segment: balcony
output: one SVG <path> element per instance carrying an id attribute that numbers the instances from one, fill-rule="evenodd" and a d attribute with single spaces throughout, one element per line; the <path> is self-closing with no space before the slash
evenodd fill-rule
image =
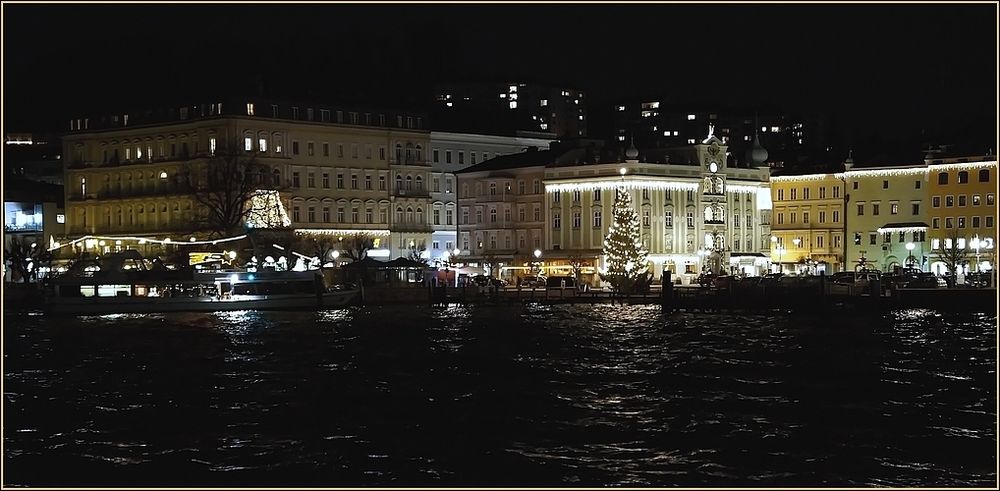
<path id="1" fill-rule="evenodd" d="M 725 225 L 725 220 L 721 220 L 705 219 L 704 222 L 705 225 Z"/>
<path id="2" fill-rule="evenodd" d="M 476 200 L 477 203 L 504 202 L 514 202 L 516 199 L 516 195 L 512 193 L 499 193 L 494 195 L 486 194 L 479 196 Z"/>
<path id="3" fill-rule="evenodd" d="M 390 159 L 389 162 L 390 165 L 401 166 L 413 166 L 430 167 L 431 163 L 427 160 L 420 160 L 413 158 L 404 158 L 402 159 Z"/>
<path id="4" fill-rule="evenodd" d="M 398 188 L 393 191 L 393 196 L 399 197 L 412 198 L 429 198 L 430 194 L 428 190 L 424 189 L 406 189 Z"/>
<path id="5" fill-rule="evenodd" d="M 410 232 L 429 233 L 433 231 L 431 225 L 424 223 L 398 223 L 390 226 L 390 230 L 393 232 Z"/>

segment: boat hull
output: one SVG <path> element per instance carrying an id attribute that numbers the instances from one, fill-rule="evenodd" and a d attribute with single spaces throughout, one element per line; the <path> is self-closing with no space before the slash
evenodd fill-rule
<path id="1" fill-rule="evenodd" d="M 45 311 L 52 314 L 75 315 L 133 313 L 186 312 L 203 312 L 249 310 L 301 310 L 334 308 L 350 305 L 357 295 L 357 289 L 347 291 L 324 293 L 320 302 L 317 295 L 301 294 L 275 295 L 249 295 L 226 299 L 220 299 L 212 297 L 187 298 L 113 297 L 89 297 L 49 298 L 45 305 Z"/>

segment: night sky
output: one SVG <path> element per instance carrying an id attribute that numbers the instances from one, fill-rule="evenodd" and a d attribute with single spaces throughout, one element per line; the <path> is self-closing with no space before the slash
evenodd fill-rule
<path id="1" fill-rule="evenodd" d="M 69 117 L 96 109 L 100 115 L 124 108 L 151 107 L 225 91 L 252 93 L 262 84 L 270 96 L 337 101 L 373 101 L 419 109 L 430 101 L 433 83 L 518 80 L 581 88 L 588 92 L 592 134 L 601 127 L 600 114 L 619 98 L 637 96 L 675 103 L 706 103 L 825 112 L 836 121 L 852 145 L 878 149 L 926 139 L 995 147 L 997 87 L 996 5 L 760 5 L 646 5 L 357 6 L 335 5 L 266 6 L 142 5 L 5 5 L 5 9 L 5 114 L 7 131 L 63 130 Z"/>

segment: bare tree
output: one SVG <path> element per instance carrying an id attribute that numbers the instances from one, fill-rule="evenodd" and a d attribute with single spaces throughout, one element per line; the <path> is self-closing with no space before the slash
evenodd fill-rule
<path id="1" fill-rule="evenodd" d="M 266 165 L 258 163 L 254 154 L 240 151 L 237 147 L 230 145 L 218 152 L 206 162 L 189 164 L 184 175 L 185 183 L 204 213 L 201 217 L 201 226 L 216 236 L 228 236 L 242 229 L 252 210 L 250 202 L 260 189 L 277 189 L 280 184 L 272 179 L 269 169 Z"/>
<path id="2" fill-rule="evenodd" d="M 321 264 L 325 264 L 328 260 L 332 258 L 332 253 L 339 248 L 340 244 L 336 237 L 330 234 L 310 233 L 297 233 L 294 247 L 300 250 L 305 254 L 318 258 Z"/>
<path id="3" fill-rule="evenodd" d="M 484 271 L 486 271 L 486 275 L 492 277 L 497 277 L 494 273 L 498 273 L 500 260 L 494 255 L 492 254 L 485 254 L 482 259 L 483 267 Z"/>
<path id="4" fill-rule="evenodd" d="M 339 246 L 344 257 L 356 262 L 363 260 L 366 256 L 368 251 L 374 247 L 374 239 L 371 234 L 363 232 L 357 232 L 343 237 L 342 240 L 338 240 Z"/>
<path id="5" fill-rule="evenodd" d="M 969 262 L 970 254 L 968 244 L 964 244 L 962 248 L 959 247 L 958 241 L 962 236 L 957 228 L 947 229 L 945 237 L 941 242 L 939 248 L 934 250 L 932 254 L 935 259 L 945 264 L 946 267 L 951 275 L 957 274 L 958 269 Z"/>
<path id="6" fill-rule="evenodd" d="M 572 269 L 573 275 L 576 281 L 579 282 L 581 277 L 582 269 L 588 265 L 588 263 L 582 256 L 576 255 L 571 255 L 567 258 Z"/>
<path id="7" fill-rule="evenodd" d="M 406 257 L 410 260 L 427 264 L 429 263 L 428 259 L 423 257 L 424 252 L 426 251 L 426 247 L 422 245 L 418 245 L 414 244 L 408 250 Z"/>
<path id="8" fill-rule="evenodd" d="M 42 262 L 47 260 L 45 256 L 52 256 L 42 247 L 37 245 L 31 238 L 12 235 L 5 250 L 5 258 L 14 273 L 25 283 L 37 279 L 37 268 Z"/>

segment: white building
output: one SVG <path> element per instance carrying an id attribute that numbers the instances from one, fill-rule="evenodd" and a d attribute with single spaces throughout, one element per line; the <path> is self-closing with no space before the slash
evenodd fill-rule
<path id="1" fill-rule="evenodd" d="M 508 136 L 432 131 L 430 136 L 431 144 L 431 181 L 430 190 L 432 238 L 428 248 L 432 262 L 442 259 L 446 252 L 450 254 L 459 246 L 457 235 L 458 213 L 456 200 L 457 188 L 457 180 L 454 172 L 500 156 L 520 153 L 532 148 L 547 150 L 556 135 L 550 133 L 518 132 L 516 136 Z"/>

